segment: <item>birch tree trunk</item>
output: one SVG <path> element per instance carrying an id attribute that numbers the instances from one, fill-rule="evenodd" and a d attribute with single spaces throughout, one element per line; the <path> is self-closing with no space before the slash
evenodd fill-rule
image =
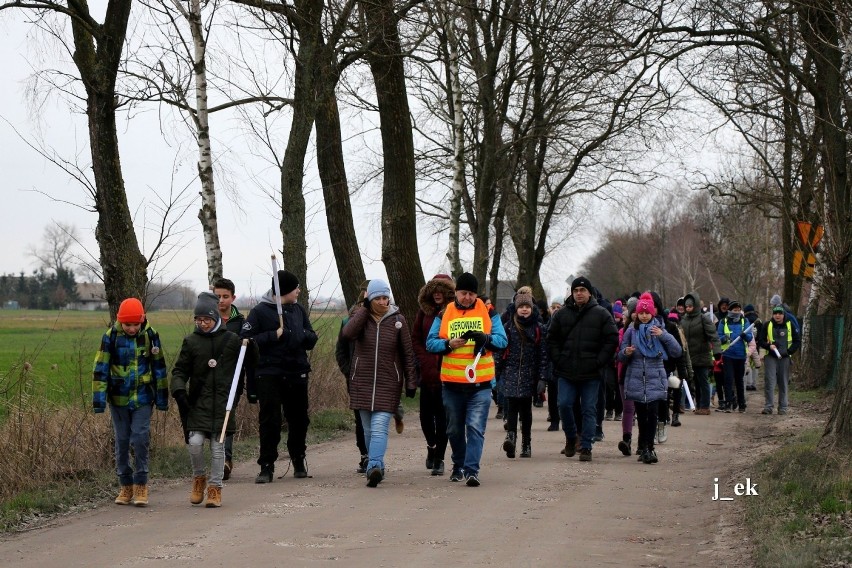
<path id="1" fill-rule="evenodd" d="M 182 6 L 180 0 L 171 0 L 177 9 L 183 14 L 189 25 L 193 42 L 193 66 L 195 86 L 195 113 L 192 115 L 196 126 L 196 138 L 199 154 L 199 159 L 197 164 L 199 179 L 201 183 L 201 207 L 197 215 L 202 227 L 208 271 L 208 284 L 212 286 L 214 281 L 224 275 L 223 262 L 218 230 L 216 199 L 213 174 L 212 151 L 210 136 L 208 104 L 208 88 L 206 70 L 206 42 L 202 23 L 201 0 L 190 0 L 188 13 Z"/>
<path id="2" fill-rule="evenodd" d="M 453 179 L 449 213 L 449 238 L 447 256 L 453 276 L 457 276 L 464 272 L 460 259 L 460 231 L 462 198 L 465 190 L 464 119 L 464 112 L 460 82 L 458 38 L 455 25 L 456 20 L 455 13 L 451 14 L 448 2 L 444 1 L 440 6 L 442 11 L 449 55 L 448 60 L 448 65 L 450 100 L 450 106 L 453 122 Z"/>

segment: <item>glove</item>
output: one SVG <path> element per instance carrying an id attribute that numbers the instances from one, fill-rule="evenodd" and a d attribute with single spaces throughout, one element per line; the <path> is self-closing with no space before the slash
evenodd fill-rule
<path id="1" fill-rule="evenodd" d="M 729 334 L 725 334 L 722 339 L 722 343 L 730 343 L 731 339 L 730 335 Z"/>
<path id="2" fill-rule="evenodd" d="M 718 361 L 720 360 L 722 356 L 721 353 L 717 353 L 713 355 L 714 361 Z"/>
<path id="3" fill-rule="evenodd" d="M 406 387 L 405 392 L 407 398 L 414 398 L 416 394 L 416 388 L 407 388 Z"/>
<path id="4" fill-rule="evenodd" d="M 538 395 L 539 395 L 543 394 L 546 390 L 547 386 L 547 384 L 545 380 L 539 380 L 537 384 L 537 388 L 536 391 Z"/>
<path id="5" fill-rule="evenodd" d="M 744 332 L 742 333 L 740 333 L 739 336 L 740 340 L 745 343 L 748 343 L 747 336 Z"/>
<path id="6" fill-rule="evenodd" d="M 173 397 L 175 400 L 179 409 L 179 410 L 186 412 L 190 407 L 186 391 L 182 389 L 174 392 Z"/>

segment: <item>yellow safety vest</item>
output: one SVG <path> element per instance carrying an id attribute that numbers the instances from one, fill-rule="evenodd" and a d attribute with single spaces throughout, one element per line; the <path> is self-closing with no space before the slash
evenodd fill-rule
<path id="1" fill-rule="evenodd" d="M 788 350 L 792 346 L 793 340 L 792 327 L 792 323 L 788 320 L 786 321 L 787 335 L 787 346 Z M 775 321 L 770 321 L 770 323 L 767 332 L 767 336 L 769 345 L 774 343 L 773 333 L 773 329 L 775 325 Z"/>
<path id="2" fill-rule="evenodd" d="M 487 334 L 491 333 L 491 319 L 488 309 L 481 300 L 477 299 L 474 306 L 466 310 L 459 309 L 453 301 L 446 308 L 443 314 L 439 333 L 439 337 L 448 340 L 460 337 L 467 331 L 480 331 Z M 465 368 L 475 360 L 474 342 L 470 339 L 467 344 L 444 355 L 441 362 L 440 378 L 442 382 L 447 382 L 471 384 L 466 377 Z M 485 351 L 481 356 L 476 368 L 476 378 L 475 383 L 490 382 L 494 377 L 495 373 L 493 357 L 489 351 Z"/>

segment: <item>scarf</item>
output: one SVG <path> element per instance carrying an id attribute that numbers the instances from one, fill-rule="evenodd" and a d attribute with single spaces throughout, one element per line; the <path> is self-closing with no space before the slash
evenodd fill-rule
<path id="1" fill-rule="evenodd" d="M 651 327 L 660 327 L 656 322 L 650 322 L 647 324 L 640 324 L 638 329 L 634 335 L 636 338 L 636 346 L 643 356 L 651 358 L 661 357 L 663 360 L 667 360 L 668 356 L 659 338 L 650 334 Z"/>
<path id="2" fill-rule="evenodd" d="M 514 316 L 514 324 L 523 342 L 535 342 L 535 329 L 533 325 L 536 321 L 535 315 L 531 313 L 530 316 L 522 317 L 516 313 Z"/>

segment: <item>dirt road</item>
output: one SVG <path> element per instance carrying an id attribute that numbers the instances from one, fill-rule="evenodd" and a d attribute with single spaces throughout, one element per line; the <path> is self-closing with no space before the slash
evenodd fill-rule
<path id="1" fill-rule="evenodd" d="M 559 455 L 565 439 L 561 432 L 546 432 L 545 409 L 534 409 L 533 458 L 508 460 L 500 448 L 504 434 L 500 420 L 489 419 L 480 488 L 473 488 L 432 475 L 424 468 L 425 447 L 415 414 L 409 415 L 403 435 L 392 432 L 387 459 L 387 478 L 377 489 L 366 488 L 364 478 L 354 473 L 358 450 L 350 437 L 309 448 L 310 479 L 296 480 L 290 474 L 267 485 L 254 485 L 255 463 L 239 463 L 223 491 L 223 506 L 216 510 L 188 504 L 190 481 L 153 484 L 148 509 L 107 505 L 57 521 L 54 525 L 0 540 L 1 565 L 18 567 L 121 566 L 343 566 L 350 567 L 523 566 L 749 566 L 748 546 L 736 525 L 741 499 L 714 502 L 714 478 L 720 478 L 720 496 L 733 496 L 733 483 L 743 481 L 756 448 L 746 433 L 768 420 L 796 420 L 792 417 L 761 416 L 757 393 L 750 393 L 749 413 L 685 417 L 681 428 L 670 428 L 669 440 L 659 447 L 660 464 L 647 466 L 617 451 L 621 423 L 604 422 L 606 440 L 595 445 L 592 463 Z"/>

